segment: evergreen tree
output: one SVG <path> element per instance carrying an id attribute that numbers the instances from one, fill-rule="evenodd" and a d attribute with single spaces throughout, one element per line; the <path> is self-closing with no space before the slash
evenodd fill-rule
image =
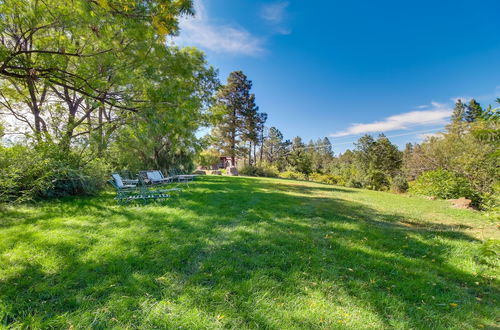
<path id="1" fill-rule="evenodd" d="M 270 164 L 274 164 L 280 160 L 280 158 L 285 156 L 286 151 L 286 147 L 283 141 L 283 136 L 281 132 L 275 127 L 271 127 L 269 130 L 268 135 L 264 142 L 262 147 L 264 159 Z"/>
<path id="2" fill-rule="evenodd" d="M 220 89 L 217 95 L 216 105 L 215 111 L 220 114 L 220 120 L 214 131 L 215 141 L 216 146 L 224 153 L 231 157 L 232 165 L 235 165 L 235 157 L 242 155 L 245 150 L 241 144 L 243 142 L 248 142 L 256 139 L 256 129 L 257 107 L 255 104 L 255 95 L 250 93 L 252 83 L 242 71 L 235 71 L 230 74 L 227 81 L 227 84 Z"/>
<path id="3" fill-rule="evenodd" d="M 265 127 L 265 123 L 267 120 L 268 115 L 265 113 L 260 113 L 258 119 L 257 132 L 258 130 L 258 139 L 254 147 L 258 144 L 260 145 L 260 163 L 262 163 L 263 153 L 263 145 L 265 137 L 264 136 Z M 257 155 L 255 149 L 254 150 L 254 158 L 255 156 L 254 162 L 257 163 L 256 159 Z"/>
<path id="4" fill-rule="evenodd" d="M 358 164 L 362 169 L 367 170 L 372 162 L 373 150 L 375 143 L 375 141 L 371 135 L 366 134 L 358 139 L 359 140 L 355 143 L 356 151 L 356 155 L 358 160 Z"/>
<path id="5" fill-rule="evenodd" d="M 455 104 L 455 107 L 452 114 L 451 119 L 452 124 L 457 124 L 463 122 L 465 118 L 464 117 L 466 112 L 466 108 L 464 102 L 463 104 L 462 100 L 458 99 Z"/>
<path id="6" fill-rule="evenodd" d="M 375 169 L 383 172 L 388 175 L 393 176 L 397 174 L 400 170 L 402 165 L 402 153 L 398 149 L 396 145 L 392 144 L 388 138 L 384 134 L 380 134 L 378 138 L 375 143 L 371 149 L 371 158 L 372 162 L 371 167 Z"/>
<path id="7" fill-rule="evenodd" d="M 320 151 L 321 145 L 321 139 L 318 139 L 315 143 L 311 140 L 308 144 L 306 151 L 308 154 L 311 160 L 311 168 L 312 172 L 322 172 L 323 167 L 322 156 Z"/>
<path id="8" fill-rule="evenodd" d="M 331 162 L 333 158 L 333 154 L 332 147 L 330 140 L 326 137 L 322 139 L 318 139 L 314 144 L 312 141 L 309 144 L 310 148 L 308 150 L 311 158 L 312 172 L 325 173 Z"/>
<path id="9" fill-rule="evenodd" d="M 258 124 L 259 118 L 258 109 L 255 105 L 254 98 L 256 97 L 250 93 L 249 102 L 254 106 L 246 107 L 242 113 L 242 133 L 241 137 L 243 142 L 248 145 L 247 152 L 248 164 L 251 165 L 252 161 L 252 144 L 254 147 L 258 140 Z"/>
<path id="10" fill-rule="evenodd" d="M 356 156 L 354 152 L 349 149 L 346 150 L 346 151 L 338 156 L 338 159 L 339 163 L 348 165 L 352 165 L 356 160 Z"/>
<path id="11" fill-rule="evenodd" d="M 297 136 L 292 141 L 291 147 L 291 151 L 288 158 L 290 165 L 297 171 L 302 173 L 307 174 L 311 173 L 311 159 L 310 154 L 306 151 L 306 147 L 301 138 Z"/>
<path id="12" fill-rule="evenodd" d="M 404 154 L 411 154 L 412 151 L 413 153 L 413 144 L 411 143 L 406 143 L 405 147 Z"/>
<path id="13" fill-rule="evenodd" d="M 366 173 L 370 171 L 378 171 L 382 172 L 386 175 L 393 176 L 397 174 L 400 170 L 402 165 L 402 154 L 395 145 L 391 143 L 389 139 L 384 134 L 380 134 L 376 141 L 372 136 L 366 135 L 360 138 L 356 144 L 356 164 L 359 169 Z"/>
<path id="14" fill-rule="evenodd" d="M 334 155 L 332 145 L 329 138 L 325 137 L 321 140 L 323 154 L 327 157 L 333 157 Z"/>
<path id="15" fill-rule="evenodd" d="M 325 137 L 321 140 L 321 146 L 320 151 L 322 162 L 322 166 L 323 172 L 326 172 L 329 167 L 330 167 L 334 157 L 334 153 L 333 150 L 332 145 L 329 138 Z"/>
<path id="16" fill-rule="evenodd" d="M 464 118 L 465 118 L 465 121 L 470 123 L 475 121 L 480 118 L 483 112 L 483 110 L 479 103 L 474 99 L 471 99 L 467 107 Z"/>

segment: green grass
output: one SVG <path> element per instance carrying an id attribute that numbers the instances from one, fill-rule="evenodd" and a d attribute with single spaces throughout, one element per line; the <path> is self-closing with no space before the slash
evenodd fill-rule
<path id="1" fill-rule="evenodd" d="M 9 207 L 0 210 L 0 325 L 15 328 L 224 328 L 419 328 L 454 328 L 459 329 L 497 327 L 499 311 L 498 261 L 480 256 L 481 240 L 498 237 L 498 230 L 477 212 L 453 209 L 444 201 L 434 201 L 400 195 L 287 180 L 253 178 L 203 177 L 180 195 L 164 203 L 145 206 L 117 206 L 110 192 L 97 197 L 71 198 L 41 203 L 35 206 Z"/>

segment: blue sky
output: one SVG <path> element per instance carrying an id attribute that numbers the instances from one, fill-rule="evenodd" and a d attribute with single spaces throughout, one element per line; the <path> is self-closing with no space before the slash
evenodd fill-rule
<path id="1" fill-rule="evenodd" d="M 336 152 L 342 152 L 364 133 L 376 134 L 383 132 L 401 147 L 406 142 L 418 142 L 427 134 L 439 131 L 445 124 L 456 98 L 475 98 L 483 105 L 491 104 L 500 93 L 500 0 L 433 0 L 405 1 L 397 0 L 308 1 L 302 0 L 274 1 L 244 0 L 195 0 L 197 16 L 182 20 L 180 36 L 174 41 L 181 45 L 194 45 L 205 51 L 210 63 L 220 70 L 220 78 L 223 83 L 231 71 L 242 70 L 253 81 L 257 102 L 261 110 L 269 115 L 267 126 L 277 126 L 287 139 L 299 135 L 306 141 L 326 136 L 330 137 Z"/>

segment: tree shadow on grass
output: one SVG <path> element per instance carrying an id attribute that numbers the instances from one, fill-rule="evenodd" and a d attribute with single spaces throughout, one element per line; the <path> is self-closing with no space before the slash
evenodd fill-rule
<path id="1" fill-rule="evenodd" d="M 0 321 L 5 325 L 68 327 L 73 326 L 102 328 L 117 327 L 261 327 L 265 328 L 288 327 L 328 328 L 344 324 L 356 327 L 400 327 L 415 328 L 474 327 L 481 323 L 493 324 L 499 292 L 492 280 L 464 272 L 448 261 L 452 249 L 459 243 L 471 249 L 475 239 L 459 231 L 430 227 L 407 227 L 405 223 L 419 221 L 376 211 L 364 205 L 330 197 L 315 197 L 315 187 L 292 186 L 293 194 L 278 193 L 273 182 L 241 178 L 233 181 L 222 178 L 206 178 L 175 199 L 144 207 L 114 207 L 111 195 L 105 193 L 101 198 L 67 199 L 26 214 L 25 222 L 15 221 L 4 227 L 9 235 L 0 246 L 0 264 L 8 270 L 0 276 Z M 19 213 L 2 214 L 3 219 L 19 218 Z M 342 311 L 358 315 L 349 321 Z"/>

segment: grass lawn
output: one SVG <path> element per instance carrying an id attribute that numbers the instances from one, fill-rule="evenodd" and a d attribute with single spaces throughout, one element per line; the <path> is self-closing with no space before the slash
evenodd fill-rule
<path id="1" fill-rule="evenodd" d="M 499 260 L 480 257 L 481 240 L 498 237 L 498 228 L 476 212 L 451 208 L 448 203 L 385 193 L 285 180 L 257 178 L 203 177 L 176 197 L 163 203 L 144 206 L 117 206 L 110 191 L 98 197 L 70 198 L 42 203 L 32 206 L 0 208 L 0 326 L 16 328 L 221 328 L 416 328 L 493 328 L 499 326 Z"/>

